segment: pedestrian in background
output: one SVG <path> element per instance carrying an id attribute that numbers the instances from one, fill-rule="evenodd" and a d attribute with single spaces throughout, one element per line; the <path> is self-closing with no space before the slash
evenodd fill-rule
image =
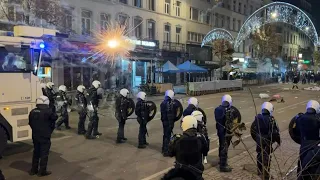
<path id="1" fill-rule="evenodd" d="M 294 88 L 299 89 L 298 84 L 297 86 L 298 82 L 299 82 L 298 77 L 297 75 L 294 75 L 293 80 L 293 85 L 292 89 L 296 89 Z"/>

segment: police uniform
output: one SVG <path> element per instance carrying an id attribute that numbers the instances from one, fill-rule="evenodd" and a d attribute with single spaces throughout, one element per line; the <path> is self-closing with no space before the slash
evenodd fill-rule
<path id="1" fill-rule="evenodd" d="M 45 88 L 42 88 L 43 95 L 49 98 L 50 102 L 49 107 L 53 110 L 51 111 L 56 112 L 55 101 L 55 100 L 57 96 L 57 95 L 54 91 L 52 87 L 55 85 L 51 82 L 49 82 L 47 83 Z"/>
<path id="2" fill-rule="evenodd" d="M 84 93 L 85 87 L 83 86 L 78 86 L 77 91 L 77 93 L 75 99 L 77 103 L 78 107 L 79 120 L 78 125 L 78 134 L 84 134 L 86 133 L 85 126 L 85 122 L 87 114 L 87 101 L 86 97 Z"/>
<path id="3" fill-rule="evenodd" d="M 57 98 L 58 103 L 62 103 L 61 108 L 61 112 L 60 119 L 58 121 L 56 126 L 57 130 L 61 130 L 60 126 L 64 123 L 66 128 L 66 129 L 70 129 L 69 123 L 68 106 L 70 102 L 68 101 L 70 101 L 67 96 L 66 91 L 66 87 L 63 85 L 59 87 L 59 92 Z"/>
<path id="4" fill-rule="evenodd" d="M 170 97 L 167 95 L 166 95 L 164 100 L 161 104 L 160 106 L 161 114 L 161 119 L 163 127 L 163 138 L 162 149 L 162 153 L 164 156 L 168 156 L 168 148 L 172 131 L 173 131 L 175 121 L 176 113 L 176 108 L 173 101 L 173 91 L 171 92 L 172 96 Z M 166 94 L 168 94 L 167 91 Z"/>
<path id="5" fill-rule="evenodd" d="M 53 112 L 49 106 L 49 100 L 47 96 L 42 96 L 37 99 L 37 104 L 36 108 L 31 111 L 29 115 L 29 124 L 32 130 L 32 136 L 34 148 L 32 162 L 32 167 L 29 173 L 31 175 L 38 174 L 38 176 L 46 176 L 52 173 L 47 171 L 47 165 L 49 153 L 51 145 L 51 135 L 53 131 L 55 126 L 55 122 L 58 118 L 56 114 Z"/>
<path id="6" fill-rule="evenodd" d="M 146 126 L 148 121 L 149 115 L 149 108 L 147 104 L 144 100 L 145 96 L 145 93 L 143 92 L 139 92 L 137 97 L 138 97 L 135 110 L 135 114 L 137 115 L 137 121 L 138 121 L 140 125 L 139 130 L 138 141 L 139 139 L 139 144 L 138 148 L 145 148 L 148 144 L 146 140 L 147 127 Z"/>
<path id="7" fill-rule="evenodd" d="M 318 146 L 309 151 L 308 152 L 304 158 L 301 164 L 302 170 L 301 169 L 300 179 L 307 180 L 316 180 L 320 179 L 320 168 L 319 164 L 320 160 L 320 147 L 318 144 Z"/>
<path id="8" fill-rule="evenodd" d="M 276 142 L 280 145 L 280 136 L 279 129 L 273 116 L 272 115 L 273 109 L 273 105 L 269 102 L 265 102 L 262 106 L 262 113 L 257 115 L 253 123 L 252 127 L 254 127 L 255 128 L 251 130 L 256 134 L 256 146 L 257 158 L 258 174 L 264 179 L 269 179 L 269 175 L 271 163 L 271 153 L 273 152 L 272 145 L 275 141 Z"/>
<path id="9" fill-rule="evenodd" d="M 203 116 L 202 112 L 198 111 L 194 111 L 192 112 L 194 113 L 190 114 L 196 118 L 198 123 L 197 126 L 197 132 L 201 134 L 205 137 L 207 142 L 208 148 L 210 148 L 210 142 L 207 129 L 206 125 L 203 118 L 204 118 L 204 114 Z M 207 158 L 206 160 L 207 154 L 206 152 L 204 155 L 204 162 L 207 163 Z"/>
<path id="10" fill-rule="evenodd" d="M 0 180 L 5 180 L 5 178 L 0 168 Z"/>
<path id="11" fill-rule="evenodd" d="M 89 92 L 89 103 L 88 107 L 92 108 L 88 111 L 90 111 L 88 128 L 86 134 L 86 138 L 89 139 L 94 139 L 98 136 L 102 135 L 103 134 L 98 131 L 99 122 L 98 109 L 99 104 L 99 100 L 102 98 L 100 94 L 98 94 L 98 89 L 100 85 L 100 82 L 98 81 L 94 81 L 92 84 L 94 85 L 89 89 L 88 94 Z"/>
<path id="12" fill-rule="evenodd" d="M 184 110 L 183 115 L 184 117 L 192 114 L 193 111 L 197 110 L 198 100 L 196 98 L 192 97 L 188 100 L 188 107 Z"/>
<path id="13" fill-rule="evenodd" d="M 298 173 L 301 170 L 300 165 L 303 161 L 308 152 L 317 146 L 320 140 L 320 135 L 319 131 L 320 127 L 320 119 L 319 114 L 317 114 L 319 111 L 320 106 L 318 102 L 313 100 L 312 100 L 308 102 L 307 107 L 307 112 L 299 117 L 296 121 L 296 125 L 297 127 L 300 131 L 301 144 L 300 149 L 300 158 L 298 164 Z M 302 179 L 302 177 L 299 178 Z"/>
<path id="14" fill-rule="evenodd" d="M 237 116 L 238 118 L 241 116 L 239 110 L 233 106 L 232 105 L 232 100 L 230 95 L 224 95 L 222 99 L 222 105 L 221 105 L 215 109 L 214 113 L 216 122 L 217 133 L 219 140 L 219 145 L 220 171 L 224 172 L 228 172 L 232 171 L 227 162 L 228 156 L 228 150 L 232 138 L 233 137 L 228 134 L 231 134 L 230 130 L 232 129 L 233 125 L 233 121 Z"/>
<path id="15" fill-rule="evenodd" d="M 127 96 L 129 93 L 130 92 L 126 89 L 121 89 L 120 91 L 120 95 L 116 100 L 116 110 L 115 114 L 116 118 L 118 121 L 118 129 L 116 142 L 118 143 L 122 143 L 127 140 L 124 135 L 124 128 L 128 115 L 128 106 L 129 102 L 127 98 Z"/>
<path id="16" fill-rule="evenodd" d="M 202 174 L 204 170 L 204 167 L 202 163 L 202 159 L 203 155 L 207 154 L 209 150 L 206 138 L 201 134 L 197 132 L 197 120 L 192 116 L 187 116 L 183 118 L 182 123 L 183 135 L 176 135 L 171 138 L 169 149 L 169 156 L 176 158 L 175 166 L 173 171 L 179 170 L 183 170 L 188 172 L 194 176 L 193 180 L 202 180 Z M 171 174 L 169 173 L 163 178 L 167 178 Z"/>

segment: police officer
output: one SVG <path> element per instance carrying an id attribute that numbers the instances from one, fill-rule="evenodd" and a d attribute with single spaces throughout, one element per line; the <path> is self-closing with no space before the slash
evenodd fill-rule
<path id="1" fill-rule="evenodd" d="M 43 95 L 48 97 L 50 101 L 50 104 L 49 105 L 53 112 L 56 112 L 55 101 L 55 100 L 57 96 L 56 92 L 53 90 L 54 84 L 53 82 L 49 82 L 47 83 L 45 88 L 42 88 Z"/>
<path id="2" fill-rule="evenodd" d="M 46 176 L 51 174 L 51 172 L 47 171 L 47 165 L 48 159 L 51 143 L 51 135 L 53 131 L 55 126 L 55 122 L 58 118 L 55 112 L 52 112 L 52 110 L 49 106 L 49 98 L 45 96 L 40 96 L 37 100 L 36 108 L 31 111 L 29 115 L 29 124 L 32 130 L 32 136 L 34 147 L 32 163 L 32 167 L 28 174 L 33 175 L 38 174 L 38 176 Z"/>
<path id="3" fill-rule="evenodd" d="M 320 140 L 320 136 L 319 132 L 320 126 L 320 119 L 318 114 L 320 109 L 320 106 L 318 102 L 314 100 L 310 100 L 307 104 L 306 109 L 306 113 L 297 118 L 296 123 L 297 128 L 300 130 L 301 145 L 300 148 L 300 159 L 298 163 L 298 176 L 300 173 L 301 167 L 300 165 L 302 161 L 303 163 L 304 158 L 310 150 L 313 150 L 318 144 Z M 304 178 L 300 176 L 298 179 L 302 179 Z"/>
<path id="4" fill-rule="evenodd" d="M 146 93 L 144 92 L 139 92 L 137 95 L 137 101 L 135 111 L 136 116 L 137 114 L 137 120 L 140 125 L 139 129 L 139 133 L 138 137 L 139 143 L 138 148 L 146 148 L 146 145 L 148 145 L 146 138 L 147 129 L 146 125 L 148 121 L 149 115 L 149 108 L 147 104 L 146 102 L 145 104 Z"/>
<path id="5" fill-rule="evenodd" d="M 198 124 L 197 129 L 198 133 L 203 134 L 206 139 L 208 144 L 208 148 L 210 148 L 210 142 L 207 129 L 206 125 L 203 119 L 204 117 L 202 113 L 203 112 L 197 111 L 193 111 L 191 115 L 195 117 L 197 120 Z M 207 164 L 207 154 L 204 154 L 204 163 Z"/>
<path id="6" fill-rule="evenodd" d="M 176 157 L 175 169 L 182 169 L 187 171 L 191 173 L 195 176 L 194 180 L 202 180 L 202 174 L 204 170 L 204 167 L 202 163 L 202 159 L 203 155 L 209 152 L 207 141 L 203 134 L 197 133 L 197 119 L 193 116 L 185 116 L 182 121 L 181 126 L 183 131 L 183 135 L 175 134 L 171 139 L 169 147 L 169 157 Z"/>
<path id="7" fill-rule="evenodd" d="M 228 165 L 227 161 L 228 157 L 228 148 L 230 144 L 232 138 L 230 130 L 233 128 L 233 120 L 238 117 L 238 118 L 241 116 L 239 111 L 238 110 L 238 109 L 233 106 L 232 105 L 232 98 L 231 96 L 227 94 L 222 97 L 222 104 L 218 107 L 216 108 L 214 113 L 216 122 L 217 133 L 219 140 L 219 155 L 220 161 L 219 163 L 221 172 L 231 172 L 232 168 Z"/>
<path id="8" fill-rule="evenodd" d="M 116 143 L 123 143 L 128 139 L 124 137 L 124 129 L 125 123 L 127 119 L 128 115 L 128 101 L 127 97 L 129 93 L 130 92 L 126 89 L 121 89 L 120 91 L 120 95 L 116 100 L 116 110 L 115 114 L 116 118 L 117 119 L 119 124 L 118 128 L 117 137 Z"/>
<path id="9" fill-rule="evenodd" d="M 275 141 L 276 142 L 280 145 L 281 143 L 279 129 L 274 118 L 272 114 L 274 110 L 274 109 L 273 105 L 269 102 L 264 102 L 262 105 L 261 110 L 261 114 L 258 114 L 255 119 L 253 123 L 251 131 L 255 133 L 256 135 L 256 140 L 255 138 L 256 143 L 257 161 L 258 171 L 258 175 L 263 179 L 268 179 L 270 178 L 269 171 L 270 173 L 271 159 L 271 153 L 273 153 L 272 145 Z"/>
<path id="10" fill-rule="evenodd" d="M 171 90 L 167 90 L 165 93 L 165 97 L 163 102 L 161 103 L 160 107 L 161 115 L 161 119 L 163 127 L 163 136 L 162 153 L 164 157 L 168 157 L 169 156 L 168 152 L 168 148 L 172 131 L 173 131 L 176 114 L 176 108 L 174 104 L 174 92 Z"/>
<path id="11" fill-rule="evenodd" d="M 78 125 L 78 134 L 81 135 L 85 134 L 86 133 L 85 126 L 85 122 L 87 114 L 87 101 L 85 93 L 85 86 L 81 85 L 80 84 L 77 88 L 77 93 L 75 99 L 77 103 L 78 107 L 79 120 Z"/>
<path id="12" fill-rule="evenodd" d="M 70 125 L 69 127 L 69 122 L 68 107 L 70 104 L 71 106 L 70 101 L 67 96 L 67 87 L 65 85 L 61 85 L 60 87 L 59 85 L 59 92 L 57 98 L 58 107 L 60 107 L 61 113 L 61 115 L 59 121 L 57 123 L 56 128 L 57 130 L 61 130 L 61 127 L 60 127 L 64 122 L 66 129 L 71 129 Z"/>
<path id="13" fill-rule="evenodd" d="M 320 144 L 318 144 L 318 146 L 309 151 L 308 152 L 304 158 L 301 164 L 302 169 L 300 175 L 300 179 L 307 180 L 320 179 L 320 168 L 319 164 L 320 160 Z"/>
<path id="14" fill-rule="evenodd" d="M 193 97 L 191 97 L 190 99 L 189 97 L 188 103 L 188 107 L 184 110 L 183 115 L 184 116 L 191 115 L 193 111 L 194 112 L 196 110 L 197 110 L 199 102 L 198 102 L 197 98 Z"/>
<path id="15" fill-rule="evenodd" d="M 89 117 L 89 122 L 87 131 L 85 136 L 86 136 L 87 139 L 94 139 L 98 136 L 100 136 L 103 134 L 98 131 L 99 120 L 98 113 L 99 100 L 102 99 L 102 92 L 101 92 L 97 90 L 101 87 L 101 83 L 100 82 L 95 80 L 95 81 L 92 82 L 92 85 L 88 92 L 89 96 L 89 103 L 87 106 L 87 108 L 90 114 Z"/>

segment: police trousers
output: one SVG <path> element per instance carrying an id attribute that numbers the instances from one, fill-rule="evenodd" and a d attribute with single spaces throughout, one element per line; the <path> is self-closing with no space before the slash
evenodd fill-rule
<path id="1" fill-rule="evenodd" d="M 138 117 L 138 121 L 140 125 L 139 128 L 139 133 L 138 137 L 139 145 L 145 145 L 147 143 L 146 140 L 147 126 L 146 128 L 147 123 L 142 118 Z"/>
<path id="2" fill-rule="evenodd" d="M 57 127 L 59 127 L 64 123 L 67 128 L 69 127 L 69 117 L 67 109 L 67 107 L 62 107 L 61 110 L 61 114 L 59 119 L 57 123 Z"/>
<path id="3" fill-rule="evenodd" d="M 32 167 L 31 171 L 37 173 L 43 173 L 47 171 L 47 166 L 49 153 L 51 145 L 51 141 L 50 138 L 42 138 L 40 139 L 33 139 L 34 150 L 33 153 L 32 163 Z"/>
<path id="4" fill-rule="evenodd" d="M 124 133 L 124 128 L 126 120 L 125 120 L 121 118 L 118 120 L 118 127 L 117 136 L 117 140 L 123 140 L 125 138 Z"/>
<path id="5" fill-rule="evenodd" d="M 174 123 L 170 122 L 171 123 L 163 122 L 163 138 L 162 149 L 162 153 L 168 153 L 168 151 L 171 135 L 172 132 L 174 127 Z"/>
<path id="6" fill-rule="evenodd" d="M 218 135 L 219 139 L 219 155 L 220 163 L 219 161 L 220 167 L 225 167 L 229 164 L 227 163 L 228 157 L 228 148 L 229 148 L 232 137 L 231 136 L 226 137 L 225 135 Z"/>
<path id="7" fill-rule="evenodd" d="M 266 143 L 262 143 L 262 148 L 259 142 L 256 147 L 257 157 L 258 175 L 262 175 L 264 178 L 265 179 L 269 179 L 269 175 L 271 163 L 271 158 L 272 148 L 271 144 Z"/>
<path id="8" fill-rule="evenodd" d="M 312 150 L 309 151 L 304 158 L 301 164 L 301 172 L 299 177 L 297 178 L 300 180 L 309 180 L 320 179 L 320 168 L 319 164 L 320 154 L 320 147 L 317 147 Z"/>
<path id="9" fill-rule="evenodd" d="M 5 180 L 5 178 L 0 168 L 0 180 Z"/>
<path id="10" fill-rule="evenodd" d="M 301 175 L 302 166 L 301 165 L 308 153 L 314 149 L 316 146 L 317 148 L 317 141 L 308 140 L 310 141 L 301 142 L 299 157 L 297 172 L 297 174 L 298 180 L 302 180 L 304 179 Z"/>
<path id="11" fill-rule="evenodd" d="M 78 112 L 79 116 L 78 129 L 78 133 L 82 133 L 85 132 L 85 119 L 86 121 L 87 112 L 85 111 L 80 111 Z"/>
<path id="12" fill-rule="evenodd" d="M 94 136 L 98 135 L 99 131 L 98 133 L 98 129 L 99 119 L 98 114 L 95 110 L 94 112 L 90 112 L 89 121 L 88 128 L 86 134 L 87 138 L 88 137 L 93 135 Z"/>

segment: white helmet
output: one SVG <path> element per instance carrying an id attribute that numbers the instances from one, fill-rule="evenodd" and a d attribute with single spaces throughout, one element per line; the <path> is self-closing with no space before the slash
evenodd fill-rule
<path id="1" fill-rule="evenodd" d="M 129 95 L 129 90 L 124 88 L 125 89 L 121 89 L 120 92 L 120 93 L 123 97 L 127 97 L 128 93 Z"/>
<path id="2" fill-rule="evenodd" d="M 59 89 L 59 91 L 67 92 L 65 91 L 67 91 L 67 87 L 64 85 L 60 85 L 58 89 Z"/>
<path id="3" fill-rule="evenodd" d="M 263 110 L 267 110 L 270 114 L 271 116 L 274 110 L 274 107 L 272 103 L 268 102 L 264 102 L 261 107 L 261 111 L 263 112 Z"/>
<path id="4" fill-rule="evenodd" d="M 95 80 L 95 81 L 92 82 L 92 86 L 96 88 L 97 90 L 101 85 L 100 81 Z"/>
<path id="5" fill-rule="evenodd" d="M 41 104 L 45 105 L 49 105 L 49 101 L 50 102 L 48 97 L 46 96 L 39 96 L 41 97 L 37 98 L 36 103 L 38 105 L 43 105 Z"/>
<path id="6" fill-rule="evenodd" d="M 307 103 L 306 110 L 311 109 L 313 109 L 317 112 L 315 113 L 319 113 L 320 107 L 319 102 L 318 102 L 314 100 L 311 100 Z"/>
<path id="7" fill-rule="evenodd" d="M 192 97 L 190 99 L 189 97 L 188 104 L 189 105 L 191 104 L 197 107 L 199 103 L 197 99 L 198 98 Z"/>
<path id="8" fill-rule="evenodd" d="M 80 85 L 77 87 L 77 91 L 80 91 L 78 92 L 83 93 L 86 88 L 84 87 L 86 86 Z"/>
<path id="9" fill-rule="evenodd" d="M 181 127 L 183 131 L 185 131 L 192 128 L 197 128 L 197 120 L 194 116 L 190 115 L 186 116 L 182 119 Z"/>
<path id="10" fill-rule="evenodd" d="M 203 117 L 204 117 L 202 113 L 203 112 L 197 111 L 193 111 L 192 113 L 192 117 L 193 115 L 197 120 L 198 121 L 202 122 L 203 121 Z"/>
<path id="11" fill-rule="evenodd" d="M 137 95 L 137 98 L 139 98 L 143 100 L 145 100 L 146 96 L 146 93 L 141 91 L 141 93 L 140 91 Z"/>
<path id="12" fill-rule="evenodd" d="M 49 82 L 46 84 L 47 88 L 52 89 L 54 85 L 54 83 L 53 82 Z"/>
<path id="13" fill-rule="evenodd" d="M 174 91 L 172 90 L 168 90 L 165 92 L 165 96 L 167 96 L 171 98 L 172 100 L 174 96 Z"/>
<path id="14" fill-rule="evenodd" d="M 232 97 L 228 94 L 227 94 L 223 96 L 222 99 L 222 104 L 224 104 L 224 102 L 228 102 L 230 107 L 231 105 L 232 107 Z"/>

